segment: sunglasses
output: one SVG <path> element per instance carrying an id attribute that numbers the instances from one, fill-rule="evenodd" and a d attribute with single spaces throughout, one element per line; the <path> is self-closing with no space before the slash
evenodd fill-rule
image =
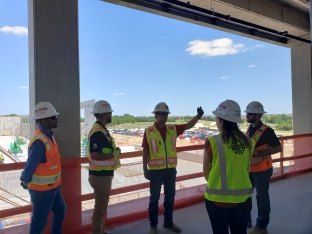
<path id="1" fill-rule="evenodd" d="M 247 116 L 257 115 L 255 113 L 247 113 Z"/>
<path id="2" fill-rule="evenodd" d="M 54 121 L 57 120 L 57 116 L 53 116 L 45 119 L 50 120 Z"/>
<path id="3" fill-rule="evenodd" d="M 164 116 L 168 116 L 169 113 L 167 112 L 156 112 L 156 114 Z"/>

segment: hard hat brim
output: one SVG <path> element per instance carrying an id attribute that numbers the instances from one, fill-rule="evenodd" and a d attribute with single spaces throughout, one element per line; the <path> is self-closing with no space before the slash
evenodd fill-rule
<path id="1" fill-rule="evenodd" d="M 60 113 L 56 112 L 55 114 L 51 115 L 49 115 L 42 117 L 39 118 L 34 116 L 30 117 L 31 120 L 36 120 L 43 119 L 51 117 L 60 115 Z"/>
<path id="2" fill-rule="evenodd" d="M 241 123 L 243 123 L 243 120 L 239 117 L 236 118 L 234 117 L 222 115 L 216 111 L 212 111 L 212 112 L 216 117 L 226 120 L 230 122 Z"/>
<path id="3" fill-rule="evenodd" d="M 100 114 L 111 113 L 115 110 L 110 111 L 112 112 L 99 112 L 101 113 L 97 112 L 91 112 L 91 114 Z"/>
<path id="4" fill-rule="evenodd" d="M 246 110 L 243 112 L 248 113 L 261 114 L 268 113 L 266 111 L 260 112 L 255 111 L 253 112 L 249 112 Z"/>

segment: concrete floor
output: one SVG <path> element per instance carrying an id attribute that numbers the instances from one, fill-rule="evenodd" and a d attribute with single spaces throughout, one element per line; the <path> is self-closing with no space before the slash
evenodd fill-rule
<path id="1" fill-rule="evenodd" d="M 312 173 L 302 175 L 271 183 L 270 187 L 271 205 L 271 221 L 268 228 L 269 234 L 312 234 L 312 188 L 311 184 L 312 178 Z M 206 211 L 204 203 L 195 205 L 174 211 L 174 220 L 182 229 L 182 233 L 189 234 L 199 234 L 203 233 L 208 234 L 212 233 L 210 222 Z M 108 231 L 111 234 L 141 234 L 148 233 L 149 227 L 149 223 L 147 219 L 116 227 Z M 254 208 L 252 212 L 253 222 L 255 222 L 257 212 L 254 193 L 253 200 L 253 206 Z M 159 225 L 159 234 L 173 233 Z M 163 220 L 162 214 L 159 218 L 159 224 L 162 224 Z"/>

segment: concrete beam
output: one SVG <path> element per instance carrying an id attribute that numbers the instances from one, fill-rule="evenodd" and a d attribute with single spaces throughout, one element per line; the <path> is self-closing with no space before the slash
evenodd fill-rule
<path id="1" fill-rule="evenodd" d="M 312 52 L 311 45 L 304 43 L 297 43 L 292 46 L 291 51 L 292 80 L 292 89 L 293 111 L 293 124 L 294 134 L 312 133 L 312 74 Z"/>
<path id="2" fill-rule="evenodd" d="M 29 61 L 30 79 L 29 83 L 30 91 L 30 112 L 34 109 L 35 104 L 42 101 L 47 101 L 51 102 L 59 113 L 59 127 L 54 131 L 59 147 L 60 153 L 62 158 L 73 157 L 80 157 L 80 97 L 79 74 L 78 33 L 78 0 L 28 0 L 29 18 Z M 78 198 L 81 193 L 81 168 L 80 164 L 74 164 L 68 165 L 65 160 L 62 160 L 62 190 L 68 208 L 63 225 L 63 230 L 73 230 L 73 228 L 81 225 L 81 204 Z"/>

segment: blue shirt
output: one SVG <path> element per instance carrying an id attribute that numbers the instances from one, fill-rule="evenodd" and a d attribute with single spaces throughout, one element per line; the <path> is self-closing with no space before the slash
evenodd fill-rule
<path id="1" fill-rule="evenodd" d="M 39 164 L 40 163 L 44 163 L 46 162 L 45 151 L 45 146 L 43 142 L 39 140 L 35 140 L 31 146 L 28 151 L 28 157 L 24 170 L 23 170 L 21 175 L 20 180 L 26 183 L 30 182 L 34 173 L 34 172 Z M 53 132 L 50 130 L 39 126 L 38 128 L 51 140 L 52 140 Z"/>

